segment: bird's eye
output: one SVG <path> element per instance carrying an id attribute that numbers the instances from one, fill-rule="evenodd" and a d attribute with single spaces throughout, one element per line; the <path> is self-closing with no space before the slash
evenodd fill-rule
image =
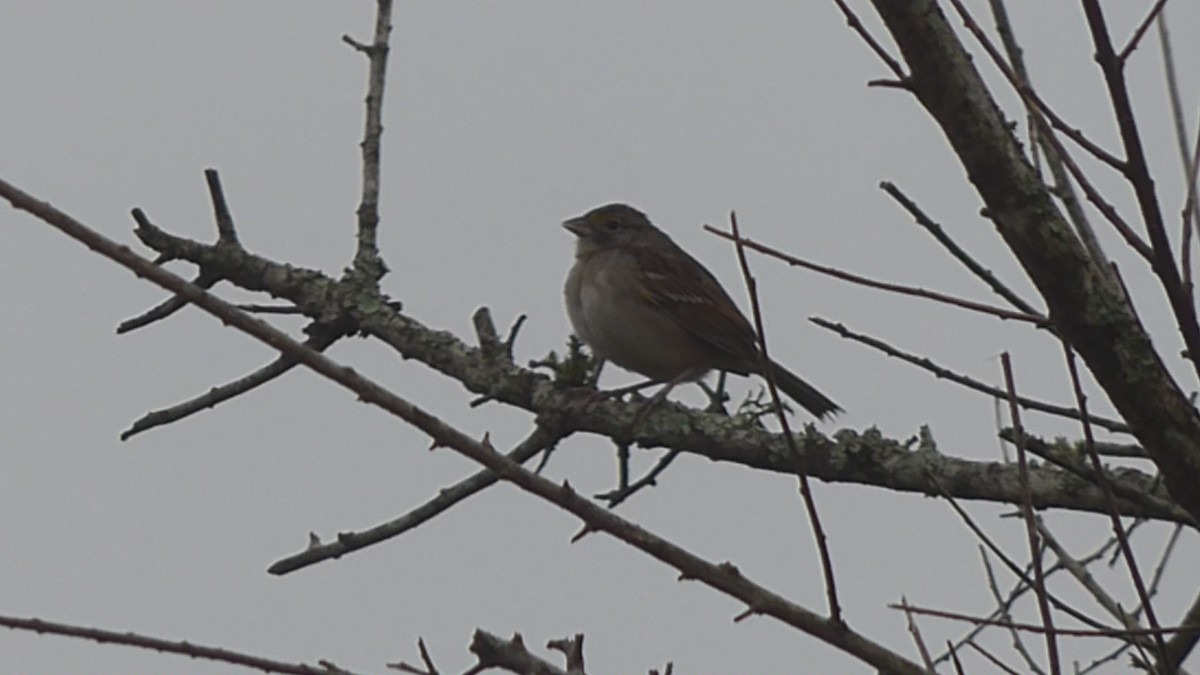
<path id="1" fill-rule="evenodd" d="M 611 232 L 615 232 L 621 229 L 621 225 L 620 221 L 613 219 L 614 220 L 609 220 L 604 223 L 603 226 L 607 231 Z"/>

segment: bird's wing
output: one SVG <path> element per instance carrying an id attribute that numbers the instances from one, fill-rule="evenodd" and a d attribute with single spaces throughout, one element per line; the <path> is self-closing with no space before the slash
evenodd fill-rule
<path id="1" fill-rule="evenodd" d="M 748 321 L 712 274 L 698 261 L 677 246 L 669 250 L 639 251 L 639 281 L 644 301 L 670 317 L 676 324 L 739 361 L 757 360 L 756 334 Z"/>

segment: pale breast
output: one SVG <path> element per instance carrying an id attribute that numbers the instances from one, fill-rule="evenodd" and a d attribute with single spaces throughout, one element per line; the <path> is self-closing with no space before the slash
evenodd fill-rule
<path id="1" fill-rule="evenodd" d="M 711 360 L 710 348 L 659 311 L 643 301 L 627 260 L 600 257 L 621 254 L 615 251 L 605 251 L 576 262 L 568 276 L 564 290 L 568 315 L 576 333 L 597 355 L 622 367 L 653 379 L 666 381 Z"/>

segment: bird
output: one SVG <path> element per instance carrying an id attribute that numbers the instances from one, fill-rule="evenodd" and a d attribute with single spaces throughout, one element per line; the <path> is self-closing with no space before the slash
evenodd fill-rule
<path id="1" fill-rule="evenodd" d="M 566 311 L 575 333 L 600 359 L 669 386 L 699 379 L 713 369 L 744 375 L 763 374 L 763 362 L 755 330 L 712 273 L 656 226 L 640 210 L 620 202 L 597 207 L 561 224 L 576 237 L 575 259 L 564 285 Z M 777 387 L 819 420 L 827 420 L 843 410 L 839 405 L 779 363 L 770 361 Z"/>

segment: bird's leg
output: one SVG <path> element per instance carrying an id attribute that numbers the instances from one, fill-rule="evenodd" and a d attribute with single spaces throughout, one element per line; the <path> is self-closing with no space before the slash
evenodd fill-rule
<path id="1" fill-rule="evenodd" d="M 701 379 L 696 381 L 696 384 L 702 388 L 709 399 L 709 405 L 704 409 L 708 412 L 712 412 L 727 415 L 729 414 L 724 404 L 730 400 L 729 394 L 725 391 L 725 385 L 728 372 L 721 370 L 718 375 L 716 390 L 710 387 Z"/>
<path id="2" fill-rule="evenodd" d="M 655 380 L 651 379 L 623 387 L 611 390 L 599 392 L 598 393 L 603 395 L 607 398 L 619 398 L 631 393 L 634 393 L 655 385 L 662 384 L 662 380 Z"/>
<path id="3" fill-rule="evenodd" d="M 631 432 L 640 423 L 647 413 L 664 400 L 669 393 L 680 383 L 697 379 L 707 372 L 708 368 L 692 368 L 684 371 L 671 380 L 665 383 L 662 388 L 643 404 L 634 417 L 629 428 Z M 653 381 L 642 386 L 657 383 Z"/>
<path id="4" fill-rule="evenodd" d="M 590 386 L 575 388 L 580 400 L 578 406 L 587 407 L 599 402 L 611 399 L 618 399 L 628 394 L 636 392 L 651 386 L 661 384 L 661 380 L 646 380 L 635 384 L 610 390 L 597 390 L 593 381 Z"/>
<path id="5" fill-rule="evenodd" d="M 592 388 L 598 388 L 599 379 L 603 368 L 606 363 L 606 360 L 600 357 L 595 357 L 596 364 L 593 372 L 587 380 L 586 385 Z"/>

